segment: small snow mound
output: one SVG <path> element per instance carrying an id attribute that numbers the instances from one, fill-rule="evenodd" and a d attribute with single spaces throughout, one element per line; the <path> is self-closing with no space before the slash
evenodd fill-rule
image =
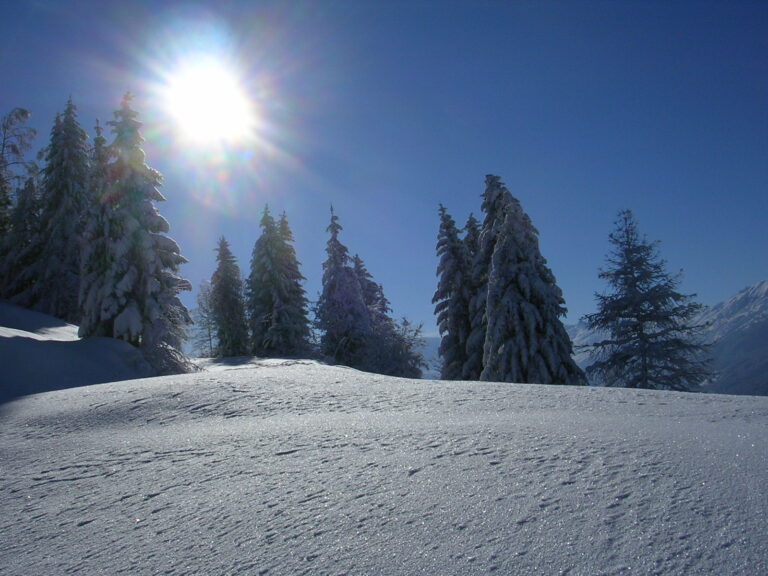
<path id="1" fill-rule="evenodd" d="M 108 338 L 91 338 L 80 341 L 77 336 L 78 327 L 47 315 L 14 306 L 4 301 L 0 302 L 0 403 L 21 396 L 56 390 L 123 380 L 150 377 L 155 374 L 140 351 L 125 342 Z"/>
<path id="2" fill-rule="evenodd" d="M 20 332 L 25 332 L 40 340 L 69 341 L 78 340 L 78 327 L 48 315 L 16 306 L 4 300 L 0 300 L 0 336 L 16 335 Z M 10 335 L 10 330 L 16 331 Z"/>

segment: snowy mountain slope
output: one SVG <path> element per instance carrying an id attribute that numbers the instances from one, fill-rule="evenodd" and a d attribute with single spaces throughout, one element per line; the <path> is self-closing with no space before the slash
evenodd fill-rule
<path id="1" fill-rule="evenodd" d="M 104 338 L 96 338 L 81 342 L 77 336 L 77 327 L 46 315 L 16 307 L 4 301 L 0 301 L 0 375 L 0 402 L 23 395 L 77 386 L 150 376 L 155 374 L 138 351 L 125 342 Z"/>
<path id="2" fill-rule="evenodd" d="M 718 374 L 718 379 L 704 388 L 708 391 L 731 394 L 768 395 L 768 280 L 740 291 L 736 296 L 705 311 L 695 322 L 709 325 L 704 335 L 705 340 L 712 343 L 713 368 Z M 588 344 L 598 339 L 582 322 L 566 327 L 576 348 L 575 359 L 582 368 L 588 366 L 591 361 L 588 353 L 578 350 L 578 346 Z"/>
<path id="3" fill-rule="evenodd" d="M 714 366 L 719 375 L 718 380 L 711 387 L 712 391 L 734 394 L 751 394 L 768 395 L 768 281 L 764 281 L 741 291 L 733 298 L 710 309 L 700 319 L 710 325 L 708 337 L 714 344 L 713 348 Z"/>
<path id="4" fill-rule="evenodd" d="M 701 322 L 711 325 L 709 332 L 713 341 L 721 340 L 739 332 L 742 332 L 768 321 L 768 280 L 767 280 L 741 290 L 736 296 L 705 311 L 700 318 Z"/>
<path id="5" fill-rule="evenodd" d="M 375 575 L 426 574 L 710 574 L 751 575 L 768 573 L 768 445 L 768 398 L 550 386 L 400 380 L 302 361 L 217 366 L 218 371 L 113 383 L 28 396 L 0 406 L 0 531 L 0 575 L 118 574 L 369 574 Z"/>

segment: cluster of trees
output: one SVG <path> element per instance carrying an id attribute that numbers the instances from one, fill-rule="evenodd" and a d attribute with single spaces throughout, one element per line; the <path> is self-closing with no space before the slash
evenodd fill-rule
<path id="1" fill-rule="evenodd" d="M 538 233 L 521 206 L 496 176 L 488 175 L 482 205 L 484 219 L 481 225 L 471 214 L 462 231 L 442 205 L 437 246 L 438 264 L 438 286 L 433 299 L 441 338 L 442 378 L 554 384 L 586 384 L 586 377 L 572 359 L 572 344 L 560 320 L 566 311 L 562 294 L 538 247 Z M 599 312 L 586 316 L 588 327 L 604 337 L 586 348 L 594 358 L 586 373 L 594 383 L 610 386 L 690 391 L 712 376 L 707 350 L 700 338 L 702 327 L 693 321 L 703 307 L 677 290 L 681 277 L 668 274 L 658 252 L 658 244 L 641 237 L 632 213 L 626 209 L 619 214 L 615 230 L 609 235 L 612 250 L 607 259 L 608 267 L 598 275 L 609 283 L 609 291 L 596 295 Z"/>
<path id="2" fill-rule="evenodd" d="M 203 285 L 198 296 L 198 307 L 195 312 L 197 352 L 205 356 L 218 357 L 240 356 L 250 354 L 266 357 L 296 357 L 310 355 L 312 348 L 307 296 L 302 285 L 304 279 L 299 270 L 300 265 L 292 244 L 294 239 L 284 212 L 277 223 L 266 206 L 260 222 L 261 233 L 254 246 L 247 279 L 243 282 L 240 269 L 226 239 L 221 237 L 216 248 L 217 266 L 209 283 Z"/>
<path id="3" fill-rule="evenodd" d="M 403 320 L 398 323 L 390 317 L 391 310 L 381 285 L 375 282 L 359 256 L 349 257 L 348 250 L 339 240 L 340 225 L 332 209 L 327 250 L 328 258 L 323 266 L 322 292 L 316 305 L 314 323 L 310 322 L 308 311 L 309 303 L 302 285 L 304 281 L 293 245 L 293 235 L 284 212 L 277 222 L 266 207 L 260 220 L 261 233 L 253 248 L 248 278 L 243 282 L 238 264 L 225 238 L 220 238 L 217 250 L 217 266 L 209 283 L 201 287 L 195 314 L 197 325 L 195 341 L 198 353 L 222 357 L 252 354 L 263 357 L 293 357 L 318 355 L 330 361 L 367 371 L 390 375 L 417 378 L 421 376 L 420 329 Z M 312 327 L 320 334 L 319 352 L 314 341 Z"/>
<path id="4" fill-rule="evenodd" d="M 167 236 L 170 227 L 155 206 L 165 199 L 159 191 L 163 177 L 145 163 L 138 113 L 131 108 L 132 96 L 127 93 L 109 125 L 115 138 L 108 145 L 97 122 L 92 147 L 78 121 L 76 107 L 70 98 L 63 112 L 56 116 L 42 171 L 23 159 L 35 133 L 24 125 L 30 114 L 18 108 L 3 118 L 0 154 L 0 228 L 3 232 L 0 254 L 0 295 L 14 303 L 80 324 L 80 337 L 103 336 L 124 340 L 142 349 L 145 355 L 160 373 L 180 371 L 186 366 L 181 349 L 185 327 L 191 320 L 178 294 L 191 288 L 190 283 L 179 276 L 179 265 L 185 262 L 177 243 Z M 21 173 L 13 168 L 24 167 L 27 173 L 23 185 L 17 187 L 16 202 L 10 200 L 13 182 Z"/>
<path id="5" fill-rule="evenodd" d="M 321 332 L 320 347 L 321 353 L 339 363 L 367 371 L 396 376 L 415 378 L 420 378 L 423 361 L 420 351 L 420 326 L 415 327 L 404 319 L 398 322 L 392 319 L 390 305 L 384 294 L 382 286 L 375 282 L 359 255 L 350 258 L 348 248 L 338 239 L 342 228 L 335 213 L 331 208 L 331 220 L 327 230 L 330 235 L 326 248 L 327 258 L 323 265 L 322 292 L 316 305 L 316 326 Z"/>
<path id="6" fill-rule="evenodd" d="M 581 385 L 586 383 L 585 375 L 572 358 L 572 343 L 560 319 L 566 312 L 563 296 L 539 248 L 537 231 L 518 200 L 510 193 L 497 176 L 487 175 L 481 208 L 484 215 L 482 225 L 471 215 L 462 233 L 444 207 L 440 206 L 440 226 L 437 245 L 438 265 L 438 286 L 433 299 L 438 326 L 442 338 L 439 350 L 442 361 L 441 378 L 532 383 Z"/>
<path id="7" fill-rule="evenodd" d="M 127 93 L 109 125 L 114 138 L 109 145 L 97 121 L 92 145 L 77 119 L 77 108 L 71 99 L 56 117 L 48 145 L 39 157 L 45 167 L 25 158 L 36 132 L 26 125 L 30 113 L 18 107 L 0 121 L 0 298 L 79 324 L 81 337 L 103 336 L 121 339 L 141 348 L 160 374 L 186 369 L 181 347 L 191 318 L 178 294 L 192 287 L 178 273 L 184 259 L 176 242 L 167 236 L 169 224 L 157 211 L 162 176 L 145 163 L 139 120 Z M 407 377 L 421 376 L 420 327 L 392 319 L 390 304 L 358 255 L 351 257 L 339 238 L 342 228 L 332 208 L 321 293 L 314 309 L 314 322 L 309 322 L 308 302 L 286 214 L 276 221 L 265 207 L 245 282 L 225 237 L 217 242 L 217 268 L 198 296 L 196 346 L 213 356 L 299 357 L 318 353 L 327 360 L 372 372 Z M 471 215 L 461 231 L 442 204 L 437 246 L 438 284 L 433 300 L 441 337 L 442 378 L 581 385 L 587 378 L 572 358 L 572 344 L 560 319 L 566 312 L 562 293 L 538 246 L 538 232 L 520 204 L 495 175 L 486 176 L 481 223 Z M 605 337 L 588 347 L 595 359 L 586 372 L 592 379 L 608 386 L 692 390 L 712 376 L 698 327 L 693 321 L 703 307 L 676 290 L 681 278 L 667 274 L 656 244 L 641 237 L 631 211 L 622 211 L 609 238 L 613 248 L 599 277 L 609 282 L 609 292 L 597 295 L 598 312 L 587 317 L 588 326 Z"/>

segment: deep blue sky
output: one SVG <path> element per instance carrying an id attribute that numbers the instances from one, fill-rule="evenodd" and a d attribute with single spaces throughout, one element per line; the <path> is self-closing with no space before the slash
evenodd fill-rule
<path id="1" fill-rule="evenodd" d="M 182 271 L 196 286 L 213 272 L 216 238 L 226 235 L 245 274 L 265 202 L 276 212 L 287 211 L 310 298 L 318 295 L 331 202 L 344 225 L 341 240 L 361 255 L 396 311 L 434 332 L 431 298 L 435 288 L 437 206 L 441 201 L 460 223 L 479 208 L 485 173 L 499 174 L 539 228 L 541 249 L 563 290 L 571 322 L 594 309 L 594 292 L 604 289 L 596 275 L 608 249 L 607 238 L 618 210 L 631 207 L 647 237 L 659 241 L 670 270 L 684 269 L 683 290 L 711 305 L 768 276 L 768 2 L 506 2 L 498 1 L 276 2 L 226 1 L 207 4 L 160 2 L 55 2 L 40 0 L 4 5 L 0 22 L 0 114 L 18 105 L 32 110 L 38 148 L 46 145 L 53 119 L 70 95 L 79 107 L 81 123 L 92 136 L 95 119 L 109 120 L 124 91 L 131 89 L 145 124 L 147 162 L 165 175 L 163 213 L 189 262 Z M 248 149 L 206 150 L 185 148 L 152 94 L 184 53 L 209 47 L 232 61 L 247 80 L 253 99 L 264 112 L 261 144 Z"/>

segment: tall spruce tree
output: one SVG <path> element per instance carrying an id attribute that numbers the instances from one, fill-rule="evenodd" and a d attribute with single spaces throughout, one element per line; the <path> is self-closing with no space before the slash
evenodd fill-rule
<path id="1" fill-rule="evenodd" d="M 223 357 L 240 356 L 247 354 L 249 349 L 248 332 L 245 315 L 243 291 L 243 284 L 239 267 L 226 239 L 222 236 L 219 240 L 217 250 L 217 267 L 211 279 L 210 302 L 212 317 L 215 324 L 218 344 L 218 354 Z"/>
<path id="2" fill-rule="evenodd" d="M 262 232 L 253 249 L 250 273 L 247 282 L 247 308 L 254 353 L 261 356 L 273 357 L 280 356 L 294 356 L 307 352 L 309 347 L 309 327 L 306 310 L 307 302 L 302 283 L 304 279 L 299 270 L 299 263 L 292 245 L 293 237 L 285 215 L 276 223 L 266 206 L 260 223 Z"/>
<path id="3" fill-rule="evenodd" d="M 278 231 L 276 223 L 267 206 L 265 206 L 260 222 L 261 233 L 254 246 L 250 263 L 250 272 L 246 282 L 246 303 L 248 323 L 250 329 L 253 353 L 260 356 L 269 356 L 271 351 L 267 341 L 267 336 L 273 321 L 273 313 L 276 305 L 275 288 L 275 263 L 277 259 Z"/>
<path id="4" fill-rule="evenodd" d="M 331 207 L 331 222 L 327 229 L 330 235 L 326 248 L 327 258 L 323 265 L 322 290 L 316 306 L 316 326 L 322 333 L 320 344 L 322 354 L 338 363 L 354 367 L 363 362 L 368 341 L 372 333 L 371 321 L 357 274 L 351 266 L 347 247 L 339 241 L 339 234 L 342 228 L 335 213 Z"/>
<path id="5" fill-rule="evenodd" d="M 31 115 L 27 109 L 16 107 L 0 118 L 0 263 L 6 251 L 6 242 L 3 241 L 11 230 L 12 193 L 16 186 L 14 182 L 18 174 L 17 169 L 26 167 L 25 154 L 29 149 L 36 133 L 34 129 L 25 124 Z M 0 292 L 2 292 L 2 285 L 0 285 Z"/>
<path id="6" fill-rule="evenodd" d="M 80 284 L 80 261 L 89 161 L 86 134 L 77 121 L 77 109 L 70 97 L 62 115 L 57 116 L 52 132 L 44 169 L 39 234 L 37 239 L 38 257 L 33 265 L 35 281 L 30 287 L 30 293 L 24 297 L 36 310 L 73 322 L 80 322 L 80 311 L 78 303 Z"/>
<path id="7" fill-rule="evenodd" d="M 278 222 L 278 269 L 280 273 L 278 287 L 278 299 L 281 304 L 276 311 L 276 322 L 269 336 L 270 341 L 275 349 L 280 350 L 282 355 L 296 356 L 308 353 L 310 349 L 310 332 L 308 316 L 308 300 L 302 283 L 306 280 L 300 271 L 300 264 L 293 245 L 294 237 L 285 212 L 283 212 Z"/>
<path id="8" fill-rule="evenodd" d="M 17 200 L 12 210 L 10 218 L 10 230 L 4 240 L 7 247 L 4 258 L 0 258 L 0 277 L 4 279 L 0 286 L 0 296 L 12 300 L 17 294 L 28 293 L 34 281 L 33 266 L 37 258 L 35 250 L 35 241 L 39 234 L 39 203 L 37 181 L 36 177 L 29 177 L 24 186 L 17 192 Z"/>
<path id="9" fill-rule="evenodd" d="M 670 276 L 666 269 L 666 262 L 659 257 L 658 244 L 640 236 L 637 224 L 631 211 L 625 210 L 619 213 L 614 230 L 608 237 L 613 248 L 606 259 L 608 265 L 598 276 L 609 284 L 609 292 L 596 295 L 599 311 L 586 317 L 589 328 L 607 335 L 604 339 L 588 347 L 597 360 L 587 369 L 588 374 L 608 386 L 686 391 L 695 390 L 703 381 L 712 376 L 707 355 L 708 347 L 702 344 L 700 337 L 702 326 L 694 323 L 694 318 L 701 312 L 702 306 L 692 300 L 696 295 L 683 295 L 677 291 L 681 276 Z"/>
<path id="10" fill-rule="evenodd" d="M 494 251 L 499 233 L 499 229 L 503 223 L 506 206 L 512 197 L 501 182 L 499 176 L 487 175 L 485 182 L 486 187 L 482 196 L 483 200 L 481 207 L 484 216 L 475 253 L 471 267 L 471 279 L 470 316 L 471 328 L 466 347 L 467 360 L 462 370 L 462 379 L 479 380 L 483 369 L 484 347 L 488 320 L 486 311 L 488 288 L 488 276 Z"/>
<path id="11" fill-rule="evenodd" d="M 457 380 L 462 378 L 464 367 L 467 362 L 467 341 L 471 327 L 469 312 L 469 303 L 471 295 L 470 282 L 470 250 L 468 246 L 469 230 L 464 242 L 460 237 L 454 220 L 448 213 L 442 203 L 439 208 L 440 222 L 437 245 L 438 264 L 437 268 L 438 286 L 432 300 L 437 318 L 437 323 L 441 338 L 439 354 L 442 361 L 441 380 Z"/>
<path id="12" fill-rule="evenodd" d="M 81 256 L 81 265 L 79 303 L 81 315 L 80 324 L 80 335 L 101 336 L 113 336 L 112 324 L 113 314 L 106 309 L 102 315 L 101 305 L 105 304 L 109 305 L 109 300 L 103 298 L 102 291 L 106 289 L 105 280 L 112 270 L 115 264 L 112 260 L 115 255 L 110 249 L 111 243 L 117 241 L 113 227 L 114 216 L 109 175 L 110 169 L 111 151 L 103 134 L 103 129 L 97 120 L 91 154 L 90 169 L 88 180 L 89 199 L 86 207 Z"/>
<path id="13" fill-rule="evenodd" d="M 127 93 L 110 124 L 115 138 L 109 149 L 113 160 L 109 164 L 100 202 L 104 207 L 102 224 L 95 226 L 88 222 L 86 229 L 102 235 L 104 254 L 89 254 L 84 273 L 92 276 L 83 299 L 85 314 L 91 321 L 81 323 L 80 336 L 107 336 L 121 339 L 142 348 L 146 357 L 161 374 L 186 369 L 186 362 L 180 351 L 186 327 L 192 319 L 178 296 L 181 291 L 191 289 L 190 283 L 179 276 L 179 266 L 185 262 L 177 243 L 166 235 L 170 226 L 158 211 L 154 203 L 166 200 L 159 191 L 161 175 L 145 163 L 145 155 L 142 149 L 141 122 L 137 120 L 138 113 L 131 108 L 132 96 Z"/>
<path id="14" fill-rule="evenodd" d="M 562 295 L 553 275 L 539 249 L 538 233 L 517 199 L 504 189 L 505 201 L 503 224 L 496 229 L 497 237 L 492 255 L 487 284 L 486 317 L 487 330 L 484 345 L 482 380 L 528 383 L 581 385 L 586 383 L 583 373 L 572 358 L 572 344 L 560 319 L 566 312 Z"/>

